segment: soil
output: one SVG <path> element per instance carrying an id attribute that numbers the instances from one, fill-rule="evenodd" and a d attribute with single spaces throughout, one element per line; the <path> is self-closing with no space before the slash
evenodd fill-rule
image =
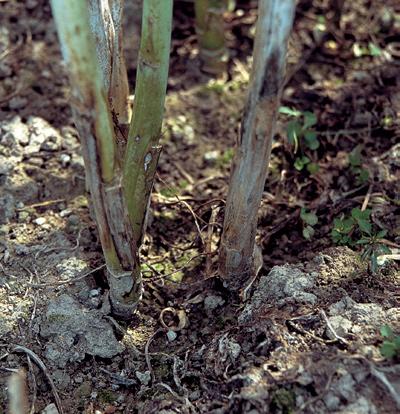
<path id="1" fill-rule="evenodd" d="M 69 87 L 48 2 L 43 0 L 5 0 L 0 3 L 0 414 L 8 410 L 7 381 L 13 371 L 23 368 L 27 373 L 29 403 L 33 413 L 329 413 L 395 413 L 400 411 L 400 359 L 383 357 L 380 351 L 383 340 L 380 330 L 386 324 L 400 335 L 400 275 L 398 262 L 389 258 L 375 271 L 369 258 L 362 257 L 363 245 L 338 246 L 330 235 L 336 219 L 349 215 L 353 208 L 371 209 L 371 222 L 375 232 L 386 230 L 379 242 L 394 259 L 400 248 L 400 54 L 400 7 L 396 0 L 378 1 L 357 0 L 346 2 L 340 20 L 326 1 L 299 1 L 288 56 L 287 78 L 282 105 L 315 114 L 319 148 L 302 150 L 319 170 L 295 169 L 296 155 L 285 131 L 290 117 L 280 115 L 259 220 L 257 239 L 263 258 L 260 273 L 235 297 L 228 292 L 217 271 L 217 255 L 232 157 L 234 153 L 249 78 L 256 17 L 256 1 L 238 0 L 234 11 L 225 15 L 230 59 L 228 71 L 221 80 L 210 78 L 200 71 L 191 0 L 175 0 L 172 52 L 162 141 L 163 149 L 152 196 L 150 221 L 141 252 L 145 291 L 137 312 L 130 323 L 114 320 L 109 313 L 103 257 L 85 190 L 84 166 L 69 104 Z M 126 51 L 129 79 L 133 91 L 140 26 L 140 1 L 134 1 L 126 7 Z M 301 208 L 318 216 L 312 237 L 305 239 Z M 360 161 L 352 164 L 348 155 L 359 145 Z"/>

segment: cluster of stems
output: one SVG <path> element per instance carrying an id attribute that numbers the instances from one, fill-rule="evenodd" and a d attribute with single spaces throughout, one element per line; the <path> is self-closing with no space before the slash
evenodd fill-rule
<path id="1" fill-rule="evenodd" d="M 122 0 L 50 0 L 64 58 L 69 74 L 72 91 L 71 101 L 75 122 L 80 138 L 87 180 L 107 269 L 107 275 L 110 286 L 110 299 L 113 312 L 122 317 L 129 317 L 141 297 L 142 285 L 138 250 L 142 239 L 145 219 L 155 172 L 160 152 L 159 142 L 165 99 L 169 61 L 172 12 L 172 0 L 143 0 L 142 30 L 137 71 L 134 111 L 131 117 L 128 102 L 129 95 L 127 77 L 122 51 Z"/>
<path id="2" fill-rule="evenodd" d="M 142 295 L 142 284 L 138 251 L 145 229 L 145 219 L 161 148 L 159 144 L 168 73 L 172 11 L 172 0 L 144 0 L 141 41 L 138 61 L 134 108 L 132 115 L 128 104 L 129 90 L 122 50 L 122 14 L 123 0 L 51 0 L 53 12 L 72 87 L 72 105 L 75 122 L 80 136 L 87 178 L 107 268 L 112 308 L 115 314 L 128 318 Z M 238 291 L 254 270 L 253 257 L 258 212 L 263 192 L 284 77 L 287 42 L 291 30 L 296 0 L 260 0 L 250 87 L 241 126 L 240 139 L 232 167 L 220 251 L 220 272 L 234 291 Z M 226 53 L 222 17 L 228 0 L 196 0 L 196 24 L 202 56 L 208 70 L 219 72 Z"/>

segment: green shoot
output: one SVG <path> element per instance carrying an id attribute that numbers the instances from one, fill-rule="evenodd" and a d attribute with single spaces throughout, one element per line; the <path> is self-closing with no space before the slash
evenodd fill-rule
<path id="1" fill-rule="evenodd" d="M 378 269 L 378 257 L 383 254 L 390 254 L 390 249 L 382 243 L 382 240 L 385 236 L 387 232 L 386 230 L 375 231 L 375 230 L 370 217 L 372 210 L 368 209 L 363 211 L 358 208 L 354 208 L 351 212 L 351 216 L 338 218 L 334 219 L 334 226 L 331 233 L 332 238 L 335 243 L 341 245 L 346 245 L 352 247 L 358 246 L 363 246 L 363 250 L 361 254 L 361 259 L 370 261 L 371 269 L 372 273 L 376 273 Z"/>
<path id="2" fill-rule="evenodd" d="M 358 186 L 364 184 L 368 181 L 369 177 L 369 172 L 367 169 L 363 168 L 362 163 L 361 146 L 357 145 L 352 151 L 349 155 L 348 160 L 349 158 L 350 169 L 353 174 L 356 178 L 356 185 Z"/>
<path id="3" fill-rule="evenodd" d="M 400 335 L 395 335 L 392 329 L 387 325 L 383 325 L 380 330 L 381 335 L 384 339 L 384 340 L 380 348 L 381 355 L 387 359 L 391 359 L 396 357 L 400 358 Z"/>
<path id="4" fill-rule="evenodd" d="M 318 149 L 320 145 L 315 128 L 314 128 L 317 122 L 317 118 L 315 114 L 308 111 L 302 112 L 295 109 L 284 106 L 279 108 L 280 113 L 292 118 L 287 125 L 287 135 L 288 141 L 294 148 L 294 154 L 301 153 L 296 159 L 294 163 L 295 168 L 300 171 L 306 167 L 310 173 L 316 173 L 319 169 L 318 164 L 314 163 L 305 153 L 306 149 L 314 151 Z"/>
<path id="5" fill-rule="evenodd" d="M 300 217 L 303 223 L 303 229 L 302 233 L 304 238 L 308 240 L 312 238 L 315 233 L 315 231 L 313 227 L 317 224 L 318 220 L 318 218 L 315 213 L 311 212 L 308 212 L 306 208 L 302 208 L 300 213 Z"/>

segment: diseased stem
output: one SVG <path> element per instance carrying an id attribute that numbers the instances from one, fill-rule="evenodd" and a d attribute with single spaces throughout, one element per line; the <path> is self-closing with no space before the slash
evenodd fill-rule
<path id="1" fill-rule="evenodd" d="M 233 291 L 237 291 L 254 271 L 253 264 L 253 255 L 257 222 L 257 213 L 260 205 L 270 157 L 271 147 L 284 76 L 287 41 L 291 30 L 295 7 L 295 0 L 260 0 L 254 52 L 254 58 L 251 77 L 251 84 L 243 116 L 240 135 L 240 142 L 233 161 L 225 213 L 224 226 L 220 249 L 220 273 L 225 278 Z"/>
<path id="2" fill-rule="evenodd" d="M 223 15 L 227 8 L 227 0 L 195 0 L 196 31 L 198 40 L 200 56 L 202 63 L 202 70 L 214 75 L 218 75 L 226 70 L 227 60 L 227 50 L 225 44 L 225 35 Z"/>
<path id="3" fill-rule="evenodd" d="M 159 144 L 164 109 L 169 63 L 172 16 L 172 0 L 145 0 L 143 4 L 142 32 L 137 71 L 134 111 L 130 127 L 125 159 L 123 169 L 123 187 L 135 239 L 138 246 L 142 240 L 145 218 L 153 183 L 154 176 L 161 148 Z"/>
<path id="4" fill-rule="evenodd" d="M 127 73 L 123 53 L 122 30 L 122 18 L 123 0 L 88 0 L 88 6 L 90 23 L 90 27 L 95 39 L 97 59 L 102 73 L 103 83 L 109 99 L 110 106 L 113 116 L 114 121 L 118 121 L 119 124 L 126 125 L 130 123 L 130 110 L 128 102 L 129 92 Z"/>
<path id="5" fill-rule="evenodd" d="M 142 285 L 138 255 L 138 248 L 126 210 L 126 205 L 122 190 L 121 178 L 115 134 L 115 125 L 112 118 L 104 74 L 97 60 L 94 38 L 90 30 L 87 2 L 79 0 L 52 0 L 51 3 L 64 58 L 69 73 L 72 90 L 72 105 L 75 122 L 79 133 L 85 165 L 87 179 L 102 247 L 106 262 L 110 291 L 111 302 L 114 312 L 122 316 L 129 316 L 141 296 Z"/>

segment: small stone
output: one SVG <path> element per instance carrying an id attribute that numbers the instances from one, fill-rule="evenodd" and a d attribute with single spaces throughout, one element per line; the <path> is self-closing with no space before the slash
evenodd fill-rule
<path id="1" fill-rule="evenodd" d="M 68 225 L 73 226 L 77 226 L 79 224 L 80 220 L 78 216 L 74 215 L 70 215 L 67 220 L 68 224 Z"/>
<path id="2" fill-rule="evenodd" d="M 79 384 L 83 383 L 84 378 L 82 377 L 84 376 L 78 375 L 74 378 L 75 383 Z"/>
<path id="3" fill-rule="evenodd" d="M 189 394 L 189 399 L 192 401 L 198 400 L 201 396 L 201 392 L 198 390 L 196 390 L 194 391 Z"/>
<path id="4" fill-rule="evenodd" d="M 95 288 L 97 289 L 93 289 L 89 291 L 89 296 L 90 298 L 94 298 L 100 296 L 101 292 L 101 289 L 99 288 Z"/>
<path id="5" fill-rule="evenodd" d="M 207 311 L 211 311 L 225 304 L 225 300 L 219 296 L 215 295 L 208 295 L 204 300 L 204 309 Z"/>
<path id="6" fill-rule="evenodd" d="M 353 323 L 349 320 L 339 315 L 335 316 L 333 316 L 328 318 L 329 321 L 333 329 L 338 336 L 343 337 L 347 337 L 353 326 Z M 326 334 L 328 338 L 332 340 L 336 338 L 334 334 L 329 327 L 326 327 Z"/>
<path id="7" fill-rule="evenodd" d="M 52 403 L 47 406 L 46 406 L 44 410 L 41 411 L 42 414 L 59 414 L 59 412 L 54 403 Z"/>
<path id="8" fill-rule="evenodd" d="M 9 101 L 8 105 L 11 110 L 16 110 L 24 108 L 27 104 L 28 102 L 27 98 L 15 96 Z"/>
<path id="9" fill-rule="evenodd" d="M 24 148 L 25 155 L 31 155 L 38 152 L 42 149 L 52 151 L 57 147 L 59 150 L 61 143 L 61 136 L 59 132 L 48 123 L 45 119 L 36 116 L 32 116 L 28 118 L 27 124 L 29 128 L 29 137 L 30 135 L 29 144 Z"/>
<path id="10" fill-rule="evenodd" d="M 29 161 L 29 164 L 39 167 L 42 167 L 44 163 L 44 162 L 43 158 L 39 157 L 30 157 L 28 163 Z"/>
<path id="11" fill-rule="evenodd" d="M 339 408 L 340 404 L 340 398 L 336 396 L 333 392 L 329 391 L 328 391 L 323 399 L 324 402 L 329 411 L 337 410 Z"/>
<path id="12" fill-rule="evenodd" d="M 41 144 L 40 149 L 46 151 L 54 152 L 59 150 L 60 148 L 60 144 L 61 144 L 59 135 L 53 135 L 55 136 L 50 136 Z"/>
<path id="13" fill-rule="evenodd" d="M 22 223 L 29 221 L 30 216 L 28 211 L 20 211 L 18 214 L 18 221 Z"/>
<path id="14" fill-rule="evenodd" d="M 183 129 L 183 133 L 185 138 L 185 141 L 189 144 L 190 144 L 194 143 L 195 137 L 195 133 L 193 127 L 189 125 L 185 125 Z"/>
<path id="15" fill-rule="evenodd" d="M 220 152 L 217 150 L 212 150 L 214 151 L 209 151 L 205 153 L 203 157 L 206 163 L 211 164 L 215 164 L 218 159 L 220 155 Z"/>
<path id="16" fill-rule="evenodd" d="M 59 214 L 61 218 L 69 216 L 72 212 L 70 209 L 63 209 Z"/>
<path id="17" fill-rule="evenodd" d="M 36 224 L 40 226 L 43 226 L 46 222 L 46 218 L 42 217 L 38 217 L 40 218 L 36 218 L 36 219 L 32 221 Z"/>
<path id="18" fill-rule="evenodd" d="M 144 385 L 148 385 L 149 384 L 151 380 L 151 376 L 150 371 L 146 371 L 142 373 L 143 372 L 137 371 L 136 370 L 135 374 L 139 381 Z"/>
<path id="19" fill-rule="evenodd" d="M 356 383 L 353 378 L 351 374 L 347 372 L 345 372 L 335 384 L 335 388 L 340 395 L 346 400 L 350 402 L 354 401 L 356 397 L 356 393 L 355 389 Z"/>
<path id="20" fill-rule="evenodd" d="M 60 162 L 63 168 L 67 168 L 71 161 L 71 156 L 67 154 L 61 154 L 60 157 Z"/>
<path id="21" fill-rule="evenodd" d="M 175 331 L 169 330 L 168 329 L 167 335 L 166 333 L 169 342 L 173 342 L 177 337 L 177 333 Z"/>

